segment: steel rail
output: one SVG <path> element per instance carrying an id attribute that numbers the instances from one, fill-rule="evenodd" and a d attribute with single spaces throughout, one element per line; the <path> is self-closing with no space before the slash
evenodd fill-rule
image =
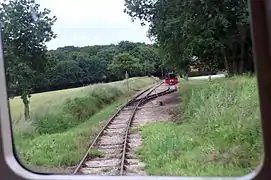
<path id="1" fill-rule="evenodd" d="M 122 154 L 122 156 L 120 168 L 120 175 L 122 176 L 124 172 L 124 168 L 125 164 L 126 155 L 128 140 L 129 130 L 131 126 L 133 120 L 135 116 L 137 109 L 139 106 L 144 100 L 145 99 L 155 90 L 162 84 L 160 83 L 157 85 L 147 93 L 145 97 L 140 100 L 134 107 L 132 114 L 129 119 L 126 130 L 125 135 L 124 144 Z"/>
<path id="2" fill-rule="evenodd" d="M 131 105 L 136 102 L 140 101 L 146 97 L 141 98 L 137 98 L 141 96 L 138 96 L 138 97 L 131 99 L 127 104 L 127 106 Z M 157 84 L 159 85 L 156 85 L 157 87 L 164 83 L 163 81 L 162 81 Z M 149 90 L 154 87 L 150 87 L 150 88 L 147 89 Z M 169 86 L 168 89 L 166 91 L 170 90 L 169 89 Z"/>
<path id="3" fill-rule="evenodd" d="M 90 145 L 87 150 L 83 157 L 77 166 L 73 173 L 74 174 L 78 173 L 78 172 L 80 169 L 82 165 L 85 161 L 87 157 L 89 152 L 93 147 L 96 143 L 104 131 L 117 116 L 123 109 L 131 104 L 132 100 L 133 100 L 139 97 L 146 92 L 153 88 L 154 87 L 150 87 L 145 90 L 144 90 L 138 94 L 129 101 L 127 102 L 123 105 L 119 109 L 107 122 L 99 132 L 96 136 L 95 138 Z M 161 85 L 163 83 L 158 83 L 160 84 L 153 86 L 156 87 L 157 87 Z"/>

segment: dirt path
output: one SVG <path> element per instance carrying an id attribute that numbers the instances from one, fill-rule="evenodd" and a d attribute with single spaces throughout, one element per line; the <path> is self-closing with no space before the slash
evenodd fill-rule
<path id="1" fill-rule="evenodd" d="M 143 104 L 142 100 L 129 104 L 125 105 L 125 107 L 119 110 L 115 115 L 110 118 L 97 136 L 94 141 L 92 141 L 90 146 L 84 156 L 78 164 L 77 168 L 74 170 L 74 174 L 102 175 L 118 175 L 122 176 L 129 175 L 145 175 L 144 168 L 144 164 L 140 163 L 136 156 L 134 152 L 139 145 L 140 147 L 140 138 L 139 134 L 135 132 L 139 124 L 138 122 L 135 122 L 135 117 L 137 116 L 138 108 Z M 168 91 L 168 86 L 164 84 L 159 83 L 154 86 L 145 93 L 140 95 L 139 99 L 145 98 L 149 98 L 159 96 Z M 95 152 L 93 155 L 93 150 Z"/>
<path id="2" fill-rule="evenodd" d="M 137 156 L 136 151 L 141 147 L 143 140 L 141 136 L 139 131 L 140 127 L 146 125 L 147 123 L 151 123 L 159 121 L 166 121 L 171 120 L 172 116 L 172 109 L 177 108 L 179 107 L 180 103 L 180 98 L 179 91 L 173 93 L 162 96 L 150 101 L 144 105 L 145 106 L 140 107 L 135 116 L 133 123 L 133 129 L 132 129 L 130 134 L 131 138 L 130 149 L 130 156 L 132 157 L 129 168 L 130 173 L 126 175 L 147 175 L 147 174 L 144 170 L 144 166 L 145 166 L 144 162 L 141 162 Z"/>

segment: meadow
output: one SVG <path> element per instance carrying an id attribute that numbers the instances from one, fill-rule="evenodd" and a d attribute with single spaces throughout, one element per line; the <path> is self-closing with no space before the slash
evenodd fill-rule
<path id="1" fill-rule="evenodd" d="M 256 168 L 260 164 L 263 154 L 260 117 L 257 86 L 255 77 L 244 76 L 237 77 L 217 79 L 210 82 L 198 80 L 194 81 L 182 81 L 180 92 L 182 102 L 179 108 L 173 121 L 155 123 L 145 126 L 141 129 L 144 140 L 143 146 L 138 152 L 147 165 L 146 170 L 150 175 L 191 176 L 241 176 L 247 174 Z"/>
<path id="2" fill-rule="evenodd" d="M 21 162 L 28 167 L 33 167 L 60 168 L 71 166 L 76 164 L 81 158 L 93 136 L 97 133 L 105 120 L 116 111 L 118 107 L 139 90 L 143 89 L 157 81 L 157 79 L 152 77 L 135 77 L 128 80 L 129 89 L 127 89 L 127 82 L 126 80 L 103 84 L 97 84 L 78 88 L 42 93 L 32 95 L 30 101 L 31 120 L 25 121 L 23 117 L 23 105 L 19 96 L 10 100 L 10 109 L 12 121 L 15 144 L 17 153 Z"/>

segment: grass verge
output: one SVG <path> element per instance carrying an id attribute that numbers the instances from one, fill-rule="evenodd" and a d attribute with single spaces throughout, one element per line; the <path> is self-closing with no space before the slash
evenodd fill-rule
<path id="1" fill-rule="evenodd" d="M 68 99 L 72 99 L 77 98 L 88 96 L 89 94 L 97 89 L 102 89 L 105 87 L 111 87 L 117 88 L 117 90 L 123 94 L 127 93 L 127 85 L 125 80 L 120 81 L 103 84 L 101 83 L 82 87 L 48 92 L 33 94 L 31 95 L 30 104 L 30 111 L 32 119 L 36 116 L 36 114 L 44 111 L 55 110 L 55 108 L 63 105 Z M 19 96 L 9 100 L 12 120 L 14 124 L 21 123 L 19 122 L 24 121 L 23 114 L 24 106 Z M 139 89 L 156 81 L 152 78 L 146 77 L 135 77 L 129 79 L 130 93 L 135 93 L 131 90 L 135 89 Z"/>
<path id="2" fill-rule="evenodd" d="M 31 165 L 42 166 L 46 165 L 47 166 L 57 167 L 70 166 L 74 165 L 79 162 L 86 150 L 88 146 L 90 141 L 98 132 L 106 119 L 115 112 L 121 101 L 118 101 L 96 114 L 90 118 L 85 122 L 67 131 L 60 133 L 48 134 L 39 136 L 32 139 L 28 139 L 20 137 L 16 137 L 15 143 L 18 148 L 19 156 L 23 163 L 27 165 L 29 164 Z"/>
<path id="3" fill-rule="evenodd" d="M 13 125 L 15 145 L 17 150 L 18 156 L 23 164 L 31 167 L 35 166 L 58 167 L 68 166 L 76 164 L 81 158 L 93 136 L 97 133 L 103 123 L 112 113 L 116 111 L 116 107 L 125 101 L 136 92 L 131 89 L 141 89 L 155 82 L 155 79 L 143 77 L 144 78 L 133 78 L 129 79 L 130 90 L 128 91 L 126 87 L 126 81 L 121 81 L 112 83 L 92 85 L 88 87 L 66 90 L 62 91 L 51 92 L 34 95 L 31 102 L 32 112 L 31 121 L 25 121 L 21 119 L 13 119 Z M 12 107 L 17 107 L 11 102 L 11 112 L 16 113 L 16 108 L 12 110 Z"/>
<path id="4" fill-rule="evenodd" d="M 175 122 L 161 122 L 148 125 L 142 128 L 142 133 L 144 141 L 143 146 L 138 152 L 147 165 L 146 169 L 150 175 L 191 176 L 241 176 L 250 172 L 259 165 L 263 154 L 260 123 L 258 99 L 257 87 L 255 78 L 249 77 L 235 77 L 228 79 L 220 79 L 209 82 L 184 82 L 181 87 L 182 101 L 180 114 L 182 118 Z"/>

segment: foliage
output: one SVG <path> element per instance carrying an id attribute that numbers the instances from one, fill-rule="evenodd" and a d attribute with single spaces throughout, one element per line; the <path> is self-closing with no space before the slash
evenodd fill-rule
<path id="1" fill-rule="evenodd" d="M 43 134 L 48 134 L 66 131 L 66 130 L 71 128 L 83 122 L 107 105 L 112 103 L 118 98 L 120 98 L 123 94 L 120 89 L 109 85 L 105 86 L 97 86 L 90 91 L 86 96 L 78 97 L 71 99 L 67 99 L 61 107 L 58 107 L 58 111 L 47 111 L 43 113 L 36 114 L 34 120 L 34 124 L 38 133 Z"/>
<path id="2" fill-rule="evenodd" d="M 13 125 L 15 144 L 18 155 L 21 161 L 31 167 L 39 165 L 46 166 L 52 166 L 57 167 L 61 166 L 74 165 L 80 160 L 88 145 L 87 141 L 91 141 L 106 121 L 115 110 L 134 93 L 126 89 L 126 81 L 118 81 L 113 83 L 99 84 L 73 89 L 49 92 L 33 95 L 32 107 L 35 107 L 31 121 L 24 121 L 13 119 Z M 155 78 L 138 77 L 128 79 L 130 86 L 134 89 L 141 89 L 155 82 Z M 18 99 L 14 98 L 11 103 L 11 112 L 13 116 L 21 110 L 19 107 L 15 108 L 17 103 Z"/>
<path id="3" fill-rule="evenodd" d="M 123 76 L 125 73 L 126 72 L 133 75 L 141 68 L 139 63 L 139 59 L 136 58 L 132 56 L 128 53 L 124 52 L 125 53 L 121 53 L 115 56 L 114 57 L 112 62 L 109 66 L 109 68 L 114 74 L 118 74 L 119 76 Z"/>
<path id="4" fill-rule="evenodd" d="M 32 170 L 40 166 L 45 167 L 54 167 L 54 169 L 49 171 L 49 173 L 55 173 L 56 167 L 60 167 L 71 166 L 75 165 L 81 159 L 89 145 L 86 141 L 90 141 L 98 132 L 104 120 L 108 119 L 116 109 L 119 105 L 121 101 L 118 101 L 88 119 L 83 123 L 78 125 L 73 128 L 68 130 L 61 133 L 46 134 L 38 136 L 32 137 L 25 137 L 15 133 L 15 143 L 18 155 L 21 162 L 27 167 Z M 39 170 L 38 172 L 43 172 Z"/>
<path id="5" fill-rule="evenodd" d="M 6 71 L 7 75 L 9 95 L 14 87 L 21 96 L 22 100 L 25 105 L 25 118 L 29 119 L 29 96 L 33 88 L 38 84 L 40 84 L 40 80 L 50 65 L 50 60 L 47 56 L 45 43 L 56 37 L 51 28 L 56 20 L 56 17 L 50 17 L 50 10 L 46 9 L 42 11 L 39 10 L 39 5 L 33 0 L 9 0 L 11 1 L 1 3 L 0 10 L 1 20 L 4 25 L 4 57 L 6 61 L 7 67 Z M 36 13 L 36 18 L 31 17 L 34 10 Z"/>
<path id="6" fill-rule="evenodd" d="M 141 73 L 145 75 L 151 74 L 156 72 L 158 70 L 156 69 L 162 68 L 161 62 L 161 58 L 158 53 L 158 48 L 155 49 L 151 46 L 145 46 L 141 45 L 136 47 L 132 50 L 130 52 L 131 55 L 139 59 L 140 69 L 141 67 Z"/>
<path id="7" fill-rule="evenodd" d="M 85 118 L 91 116 L 91 114 L 99 109 L 105 104 L 110 104 L 111 100 L 115 98 L 114 96 L 118 97 L 123 96 L 130 95 L 130 93 L 134 93 L 134 91 L 127 92 L 126 84 L 127 81 L 118 81 L 109 83 L 99 84 L 95 84 L 88 86 L 78 88 L 74 88 L 62 90 L 39 93 L 33 94 L 31 98 L 31 122 L 43 121 L 51 128 L 58 129 L 57 126 L 64 127 L 68 126 L 64 123 L 69 123 L 74 124 L 85 120 Z M 22 129 L 27 129 L 25 126 L 29 124 L 28 122 L 24 125 L 25 121 L 22 120 L 23 110 L 23 105 L 20 101 L 20 97 L 16 97 L 10 100 L 10 106 L 12 121 L 16 128 L 15 131 L 17 132 L 17 128 L 22 126 Z M 128 78 L 129 86 L 133 89 L 138 90 L 155 82 L 155 78 L 140 77 Z M 59 116 L 64 117 L 59 121 L 57 120 Z M 68 121 L 69 117 L 72 117 L 71 122 Z M 35 127 L 36 129 L 43 128 L 44 130 L 44 127 Z"/>
<path id="8" fill-rule="evenodd" d="M 160 72 L 161 62 L 162 61 L 158 53 L 158 49 L 152 45 L 150 45 L 143 43 L 135 43 L 126 41 L 122 41 L 115 45 L 115 44 L 99 46 L 98 45 L 81 47 L 68 46 L 59 48 L 48 52 L 49 56 L 53 59 L 55 63 L 51 65 L 49 70 L 46 75 L 45 82 L 34 90 L 37 92 L 70 88 L 101 82 L 109 82 L 123 79 L 125 74 L 125 70 L 132 71 L 129 74 L 130 77 L 140 76 L 144 76 Z M 127 64 L 119 64 L 125 62 Z M 124 67 L 124 71 L 120 70 Z M 122 62 L 122 57 L 124 61 Z M 133 63 L 129 65 L 132 61 Z"/>
<path id="9" fill-rule="evenodd" d="M 206 70 L 211 71 L 226 70 L 230 73 L 236 74 L 254 70 L 253 69 L 250 30 L 249 25 L 247 0 L 238 1 L 230 0 L 224 0 L 220 2 L 209 0 L 186 0 L 182 1 L 176 0 L 125 0 L 125 4 L 126 8 L 124 12 L 134 19 L 139 19 L 143 22 L 150 22 L 149 35 L 155 38 L 164 55 L 167 64 L 187 71 L 189 70 L 189 65 L 200 65 Z M 197 57 L 196 61 L 193 57 Z"/>
<path id="10" fill-rule="evenodd" d="M 146 165 L 146 170 L 150 175 L 177 176 L 242 176 L 248 174 L 259 165 L 263 157 L 263 146 L 261 136 L 260 115 L 257 88 L 255 77 L 247 77 L 235 77 L 227 79 L 218 79 L 211 82 L 195 81 L 183 82 L 181 94 L 182 96 L 182 103 L 180 109 L 175 113 L 180 117 L 173 122 L 161 122 L 148 125 L 142 128 L 143 140 L 144 138 L 143 147 L 139 152 Z"/>
<path id="11" fill-rule="evenodd" d="M 114 62 L 118 63 L 118 59 L 120 60 L 121 55 L 130 54 L 125 59 L 135 61 L 129 69 L 127 65 L 120 65 L 133 73 L 129 76 L 143 76 L 155 73 L 155 67 L 159 67 L 160 57 L 155 53 L 157 48 L 153 46 L 142 43 L 135 43 L 127 41 L 122 41 L 117 44 L 88 46 L 79 48 L 80 47 L 68 46 L 59 48 L 55 50 L 48 51 L 45 43 L 56 37 L 56 34 L 52 31 L 52 27 L 56 21 L 56 17 L 50 15 L 50 10 L 46 9 L 40 11 L 40 5 L 36 4 L 34 0 L 12 0 L 6 1 L 0 4 L 0 20 L 4 25 L 4 57 L 6 61 L 6 71 L 8 88 L 8 95 L 12 98 L 16 95 L 20 95 L 25 106 L 25 118 L 30 119 L 30 94 L 40 92 L 77 87 L 99 82 L 107 82 L 119 80 L 123 78 L 123 72 L 116 74 L 116 68 L 119 64 L 114 64 Z M 115 67 L 110 69 L 109 67 Z"/>

